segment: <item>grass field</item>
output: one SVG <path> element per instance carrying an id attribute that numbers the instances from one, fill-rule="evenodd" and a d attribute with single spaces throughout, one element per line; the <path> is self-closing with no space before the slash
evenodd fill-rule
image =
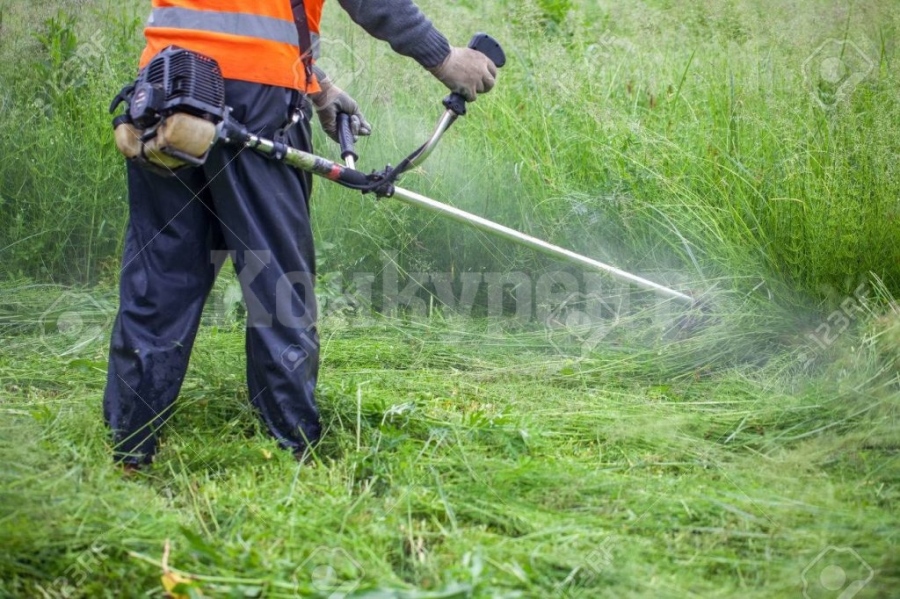
<path id="1" fill-rule="evenodd" d="M 325 327 L 321 403 L 328 432 L 313 464 L 300 466 L 265 437 L 246 404 L 242 375 L 243 331 L 205 328 L 184 391 L 155 468 L 128 481 L 108 463 L 107 439 L 97 410 L 104 377 L 102 342 L 93 343 L 85 358 L 66 362 L 48 355 L 48 344 L 26 344 L 0 362 L 4 390 L 3 457 L 3 591 L 10 596 L 138 596 L 158 594 L 164 546 L 170 545 L 168 563 L 207 596 L 327 597 L 352 592 L 361 597 L 685 597 L 797 597 L 805 567 L 815 587 L 823 567 L 838 565 L 851 577 L 876 573 L 860 597 L 890 597 L 900 583 L 896 551 L 897 452 L 896 389 L 851 377 L 839 384 L 794 370 L 789 357 L 774 358 L 765 368 L 737 367 L 711 372 L 660 373 L 641 350 L 598 351 L 586 358 L 567 354 L 542 335 L 478 331 L 459 323 L 430 321 L 416 325 L 376 322 L 351 326 L 337 321 Z M 820 554 L 829 547 L 854 548 L 865 565 L 849 554 Z"/>
<path id="2" fill-rule="evenodd" d="M 900 169 L 899 12 L 891 1 L 584 2 L 561 0 L 421 2 L 456 44 L 485 29 L 502 38 L 511 58 L 496 91 L 477 102 L 428 164 L 403 182 L 409 187 L 707 298 L 706 311 L 688 313 L 605 282 L 602 310 L 587 310 L 584 273 L 386 200 L 378 203 L 320 183 L 313 202 L 323 305 L 320 405 L 327 431 L 311 462 L 300 465 L 266 436 L 246 398 L 242 312 L 233 277 L 223 275 L 208 308 L 186 382 L 154 466 L 129 478 L 112 465 L 100 407 L 125 207 L 121 162 L 112 147 L 105 104 L 132 72 L 146 2 L 62 1 L 45 5 L 0 0 L 0 580 L 0 597 L 270 597 L 440 598 L 711 597 L 895 598 L 900 592 L 900 427 Z M 377 129 L 360 146 L 365 168 L 379 167 L 421 143 L 439 112 L 440 85 L 357 29 L 332 5 L 326 16 L 334 76 L 357 95 Z M 405 285 L 414 272 L 450 276 L 459 297 L 461 276 L 517 275 L 538 286 L 543 276 L 575 276 L 582 291 L 535 299 L 524 319 L 494 318 L 484 290 L 472 296 L 471 310 L 444 306 L 436 283 L 418 290 L 419 310 L 377 312 L 347 306 L 354 276 L 373 273 L 373 306 L 383 308 L 388 269 Z M 320 152 L 335 153 L 317 132 Z"/>

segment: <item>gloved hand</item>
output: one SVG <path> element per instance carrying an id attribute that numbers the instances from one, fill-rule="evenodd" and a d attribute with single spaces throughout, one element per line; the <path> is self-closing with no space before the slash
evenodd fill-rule
<path id="1" fill-rule="evenodd" d="M 360 111 L 358 103 L 348 94 L 332 83 L 325 73 L 316 68 L 316 74 L 322 91 L 309 95 L 314 106 L 323 130 L 330 138 L 339 143 L 337 127 L 337 115 L 342 112 L 350 115 L 351 131 L 355 141 L 361 136 L 367 136 L 371 134 L 372 128 Z"/>
<path id="2" fill-rule="evenodd" d="M 452 47 L 448 56 L 439 66 L 429 69 L 432 74 L 453 92 L 459 93 L 469 102 L 476 101 L 477 94 L 486 93 L 492 89 L 496 82 L 497 68 L 491 60 L 483 53 L 469 48 Z"/>

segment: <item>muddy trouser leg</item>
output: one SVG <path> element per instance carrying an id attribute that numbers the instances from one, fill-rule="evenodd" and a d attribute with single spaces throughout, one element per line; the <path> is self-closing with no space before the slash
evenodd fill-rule
<path id="1" fill-rule="evenodd" d="M 225 253 L 232 255 L 248 309 L 246 340 L 249 398 L 269 430 L 282 446 L 300 453 L 320 437 L 319 415 L 314 398 L 318 367 L 318 340 L 315 325 L 315 260 L 308 208 L 311 179 L 280 163 L 265 158 L 251 150 L 214 147 L 204 168 L 190 170 L 180 179 L 165 179 L 129 166 L 130 220 L 123 263 L 119 312 L 113 332 L 104 413 L 114 433 L 117 459 L 135 463 L 149 462 L 156 449 L 155 431 L 168 415 L 182 383 L 204 303 Z M 288 117 L 291 96 L 282 88 L 230 81 L 226 83 L 226 102 L 235 109 L 233 115 L 252 131 L 269 137 Z M 310 148 L 308 118 L 292 129 L 288 142 L 301 148 Z"/>
<path id="2" fill-rule="evenodd" d="M 103 402 L 105 419 L 113 432 L 116 460 L 139 465 L 149 462 L 156 451 L 156 432 L 167 417 L 182 384 L 204 303 L 215 277 L 215 268 L 210 259 L 211 248 L 221 246 L 221 237 L 209 207 L 210 199 L 204 190 L 205 176 L 198 170 L 186 171 L 177 178 L 164 178 L 129 163 L 128 174 L 130 217 L 126 233 L 120 281 L 120 304 L 111 339 L 107 383 Z"/>
<path id="3" fill-rule="evenodd" d="M 319 413 L 314 398 L 319 363 L 314 290 L 315 260 L 308 205 L 311 177 L 250 150 L 223 148 L 212 156 L 204 167 L 227 247 L 235 265 L 248 311 L 246 335 L 247 379 L 250 400 L 270 432 L 283 447 L 299 453 L 318 440 L 321 432 Z M 253 131 L 270 137 L 286 118 L 290 101 L 284 89 L 230 81 L 227 87 L 228 104 L 234 108 L 234 117 Z M 288 143 L 302 149 L 310 150 L 309 111 L 290 131 Z"/>

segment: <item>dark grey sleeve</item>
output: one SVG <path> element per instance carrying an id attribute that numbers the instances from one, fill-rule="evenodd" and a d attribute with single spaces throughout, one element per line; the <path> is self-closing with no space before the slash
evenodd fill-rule
<path id="1" fill-rule="evenodd" d="M 425 16 L 412 0 L 338 0 L 341 6 L 357 24 L 375 38 L 388 42 L 395 52 L 414 59 L 427 69 L 440 65 L 450 52 L 450 46 L 447 40 Z"/>

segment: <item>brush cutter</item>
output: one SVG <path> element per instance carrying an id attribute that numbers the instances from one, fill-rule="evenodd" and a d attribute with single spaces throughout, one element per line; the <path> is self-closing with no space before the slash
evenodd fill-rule
<path id="1" fill-rule="evenodd" d="M 171 173 L 179 168 L 202 165 L 211 147 L 218 142 L 251 149 L 296 168 L 322 177 L 349 188 L 381 198 L 393 198 L 592 270 L 599 271 L 665 297 L 694 304 L 691 296 L 633 274 L 486 219 L 397 186 L 400 176 L 423 163 L 436 147 L 445 133 L 467 111 L 466 100 L 455 92 L 443 100 L 445 110 L 430 138 L 396 166 L 366 174 L 356 169 L 356 155 L 348 115 L 340 115 L 338 122 L 343 165 L 287 145 L 278 139 L 268 139 L 255 134 L 231 117 L 231 112 L 224 102 L 224 83 L 218 66 L 214 60 L 177 47 L 170 47 L 153 58 L 136 82 L 124 88 L 114 100 L 109 111 L 113 112 L 120 103 L 127 103 L 126 113 L 114 119 L 117 146 L 125 156 L 163 174 Z M 499 67 L 505 66 L 506 56 L 499 43 L 486 34 L 476 34 L 468 46 L 484 53 Z"/>

